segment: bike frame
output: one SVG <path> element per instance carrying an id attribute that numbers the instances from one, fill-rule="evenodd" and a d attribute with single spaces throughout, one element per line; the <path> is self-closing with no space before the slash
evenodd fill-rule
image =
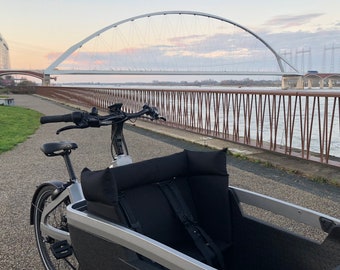
<path id="1" fill-rule="evenodd" d="M 43 210 L 40 225 L 41 231 L 52 238 L 60 241 L 65 240 L 71 245 L 71 239 L 69 233 L 63 230 L 58 229 L 48 224 L 47 219 L 49 214 L 68 198 L 71 204 L 84 200 L 84 196 L 82 190 L 81 185 L 75 174 L 70 157 L 71 150 L 66 150 L 61 154 L 57 154 L 63 157 L 70 179 L 66 182 L 56 181 L 46 182 L 42 184 L 37 188 L 33 197 L 30 218 L 31 226 L 34 222 L 33 212 L 34 214 L 34 203 L 39 193 L 44 186 L 49 185 L 55 186 L 56 190 L 56 194 L 52 202 L 47 205 Z M 112 122 L 111 129 L 111 152 L 113 160 L 110 167 L 120 166 L 132 163 L 132 159 L 128 152 L 127 145 L 123 134 L 123 130 L 125 121 L 120 121 L 116 123 Z M 121 116 L 122 111 L 121 110 L 122 104 L 114 104 L 109 107 L 110 116 Z M 97 115 L 97 111 L 93 107 L 91 114 Z M 60 131 L 68 129 L 68 127 L 65 129 L 61 129 L 57 131 L 57 135 Z M 56 156 L 54 155 L 46 155 L 49 156 Z"/>

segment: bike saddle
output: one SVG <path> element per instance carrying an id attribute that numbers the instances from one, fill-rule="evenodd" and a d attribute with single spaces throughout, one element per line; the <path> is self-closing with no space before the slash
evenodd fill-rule
<path id="1" fill-rule="evenodd" d="M 43 144 L 41 147 L 41 149 L 44 153 L 45 155 L 49 156 L 53 156 L 62 155 L 66 153 L 64 152 L 68 152 L 71 150 L 78 148 L 77 144 L 73 142 L 65 141 L 61 141 L 63 142 L 55 142 Z"/>

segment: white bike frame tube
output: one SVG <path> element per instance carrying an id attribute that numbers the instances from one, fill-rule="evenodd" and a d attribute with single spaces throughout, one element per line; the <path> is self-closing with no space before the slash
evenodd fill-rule
<path id="1" fill-rule="evenodd" d="M 340 225 L 340 220 L 334 217 L 329 216 L 319 212 L 290 203 L 261 194 L 247 190 L 235 187 L 230 187 L 230 189 L 234 191 L 240 203 L 244 203 L 250 205 L 266 210 L 270 211 L 273 213 L 281 215 L 291 219 L 322 230 L 320 218 L 325 218 L 333 222 L 337 225 Z"/>
<path id="2" fill-rule="evenodd" d="M 67 207 L 68 219 L 68 223 L 77 228 L 87 232 L 92 235 L 120 245 L 138 253 L 162 265 L 169 269 L 184 270 L 216 270 L 216 269 L 163 244 L 148 237 L 125 227 L 116 224 L 82 211 L 76 210 L 77 205 L 70 205 Z"/>
<path id="3" fill-rule="evenodd" d="M 54 200 L 45 207 L 42 212 L 40 227 L 42 233 L 49 236 L 54 239 L 59 240 L 57 241 L 67 240 L 70 245 L 71 243 L 70 233 L 56 228 L 47 223 L 48 217 L 51 212 L 58 207 L 58 205 L 64 201 L 68 196 L 71 204 L 84 199 L 84 197 L 81 186 L 78 180 L 73 183 L 69 186 Z"/>

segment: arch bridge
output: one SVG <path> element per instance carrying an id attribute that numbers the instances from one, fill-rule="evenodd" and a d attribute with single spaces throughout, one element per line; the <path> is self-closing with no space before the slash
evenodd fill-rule
<path id="1" fill-rule="evenodd" d="M 307 82 L 307 86 L 308 88 L 312 88 L 313 86 L 313 81 L 317 81 L 318 86 L 322 89 L 323 88 L 324 88 L 326 82 L 328 84 L 328 88 L 333 88 L 334 82 L 335 81 L 340 81 L 340 73 L 324 73 L 312 72 L 308 72 L 304 77 L 305 82 Z"/>
<path id="2" fill-rule="evenodd" d="M 206 13 L 189 11 L 162 11 L 135 16 L 112 24 L 97 31 L 72 46 L 61 55 L 43 72 L 43 85 L 49 85 L 51 75 L 255 75 L 272 76 L 299 75 L 299 71 L 294 67 L 278 53 L 269 44 L 253 31 L 237 23 L 222 17 Z M 87 50 L 90 44 L 100 43 L 104 48 L 91 47 L 95 52 Z M 259 48 L 264 51 L 265 57 L 257 55 Z M 112 34 L 108 38 L 96 41 L 107 34 Z M 265 65 L 264 59 L 269 59 L 268 69 Z M 90 65 L 85 68 L 85 60 Z M 248 68 L 252 64 L 254 68 Z M 253 46 L 257 49 L 252 50 Z"/>
<path id="3" fill-rule="evenodd" d="M 45 75 L 43 70 L 32 70 L 8 69 L 0 69 L 0 77 L 5 76 L 17 75 L 21 75 L 30 76 L 41 80 L 44 81 Z M 52 80 L 56 80 L 56 77 L 50 77 L 49 80 L 54 79 Z"/>

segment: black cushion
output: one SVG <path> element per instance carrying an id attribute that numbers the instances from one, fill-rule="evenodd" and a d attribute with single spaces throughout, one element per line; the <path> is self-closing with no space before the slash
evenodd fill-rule
<path id="1" fill-rule="evenodd" d="M 226 153 L 223 151 L 197 152 L 185 150 L 182 152 L 164 157 L 152 159 L 119 167 L 97 171 L 83 170 L 81 177 L 82 188 L 88 205 L 88 211 L 118 223 L 131 227 L 126 211 L 122 207 L 120 201 L 123 196 L 133 215 L 133 219 L 138 220 L 138 230 L 145 235 L 199 259 L 200 255 L 185 228 L 174 212 L 159 186 L 158 183 L 171 180 L 175 181 L 185 202 L 200 225 L 220 246 L 227 247 L 231 242 L 231 227 L 229 198 L 227 189 L 228 185 L 228 176 L 226 168 Z"/>
<path id="2" fill-rule="evenodd" d="M 164 157 L 157 158 L 114 168 L 96 171 L 91 171 L 86 168 L 82 171 L 81 177 L 84 194 L 86 199 L 90 201 L 95 201 L 113 205 L 118 199 L 118 195 L 119 191 L 126 190 L 133 187 L 169 180 L 173 177 L 196 175 L 218 175 L 227 176 L 226 167 L 226 155 L 224 151 L 203 152 L 185 151 Z"/>
<path id="3" fill-rule="evenodd" d="M 102 170 L 96 171 L 92 171 L 87 168 L 84 168 L 81 174 L 81 181 L 82 187 L 85 197 L 88 201 L 99 202 L 109 205 L 114 205 L 118 200 L 118 193 L 116 181 L 114 180 L 114 176 L 109 168 Z"/>

